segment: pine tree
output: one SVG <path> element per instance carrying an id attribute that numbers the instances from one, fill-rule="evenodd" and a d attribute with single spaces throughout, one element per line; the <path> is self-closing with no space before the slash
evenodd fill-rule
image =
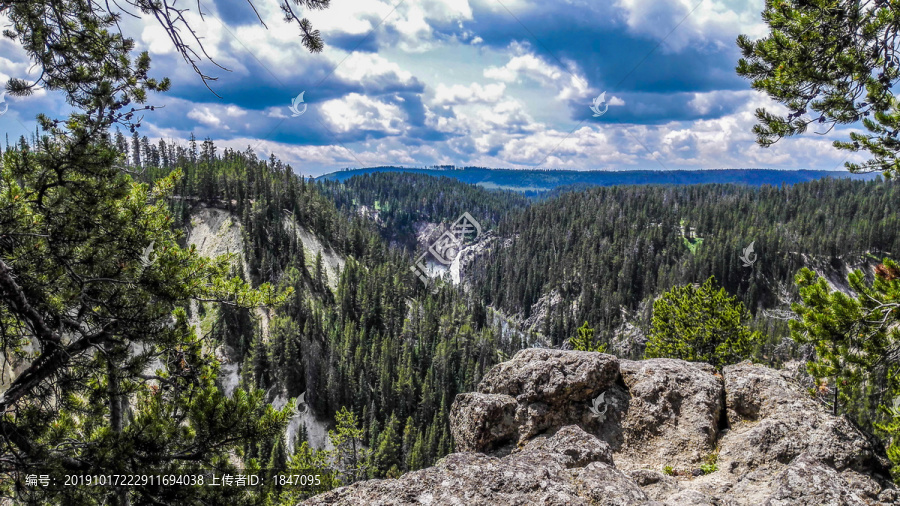
<path id="1" fill-rule="evenodd" d="M 196 138 L 192 131 L 189 138 L 189 150 L 188 152 L 190 157 L 190 161 L 193 166 L 197 163 L 198 153 L 198 149 L 197 145 Z"/>
<path id="2" fill-rule="evenodd" d="M 397 477 L 399 474 L 399 469 L 401 465 L 401 452 L 400 435 L 397 427 L 399 422 L 393 413 L 385 426 L 377 438 L 373 455 L 373 469 L 375 477 Z"/>
<path id="3" fill-rule="evenodd" d="M 140 138 L 140 157 L 144 165 L 151 166 L 158 166 L 158 159 L 155 164 L 153 162 L 151 149 L 148 137 L 146 135 Z"/>
<path id="4" fill-rule="evenodd" d="M 408 416 L 405 425 L 403 432 L 403 438 L 401 450 L 402 455 L 403 471 L 409 471 L 414 469 L 410 466 L 413 460 L 413 453 L 417 437 L 419 433 L 415 426 L 412 416 Z"/>
<path id="5" fill-rule="evenodd" d="M 900 44 L 893 35 L 900 27 L 900 14 L 892 2 L 814 2 L 803 0 L 766 1 L 763 18 L 771 30 L 769 35 L 753 42 L 746 34 L 739 36 L 737 43 L 743 53 L 736 70 L 738 74 L 752 80 L 752 86 L 787 107 L 790 112 L 785 117 L 760 108 L 757 113 L 759 124 L 753 127 L 760 145 L 769 146 L 781 138 L 805 133 L 811 124 L 824 124 L 823 129 L 838 124 L 851 124 L 861 121 L 869 133 L 849 132 L 850 142 L 834 141 L 835 147 L 853 152 L 867 150 L 874 158 L 862 164 L 845 163 L 853 171 L 882 171 L 887 175 L 900 175 L 896 138 L 900 116 L 893 90 L 900 79 L 900 68 L 895 63 Z"/>
<path id="6" fill-rule="evenodd" d="M 877 267 L 874 283 L 867 284 L 864 273 L 858 270 L 848 276 L 849 284 L 859 296 L 854 298 L 838 291 L 832 291 L 826 281 L 805 267 L 797 276 L 802 302 L 794 304 L 793 309 L 802 320 L 791 322 L 792 335 L 799 343 L 812 343 L 816 348 L 817 356 L 815 361 L 809 364 L 809 371 L 815 378 L 832 378 L 834 397 L 833 409 L 836 414 L 839 410 L 839 400 L 886 365 L 884 360 L 894 345 L 900 342 L 900 330 L 888 323 L 900 319 L 894 309 L 900 300 L 900 266 L 889 258 Z"/>
<path id="7" fill-rule="evenodd" d="M 900 382 L 898 378 L 900 367 L 893 358 L 900 343 L 900 311 L 900 265 L 887 258 L 875 268 L 874 280 L 870 283 L 862 271 L 856 270 L 848 275 L 848 281 L 856 297 L 832 290 L 827 281 L 805 267 L 796 277 L 802 301 L 792 307 L 800 319 L 791 322 L 792 337 L 800 343 L 814 344 L 817 358 L 807 365 L 809 373 L 818 379 L 828 378 L 832 380 L 831 391 L 832 414 L 847 413 L 859 419 L 858 408 L 867 409 L 871 405 L 877 405 L 881 421 L 873 424 L 888 443 L 888 455 L 895 465 L 892 471 L 895 481 L 900 482 Z M 861 396 L 866 402 L 859 403 Z"/>
<path id="8" fill-rule="evenodd" d="M 296 452 L 303 443 L 309 443 L 309 436 L 308 429 L 305 423 L 300 423 L 296 437 L 295 442 L 294 448 Z"/>
<path id="9" fill-rule="evenodd" d="M 607 347 L 607 343 L 596 343 L 594 335 L 594 329 L 590 327 L 586 320 L 583 325 L 577 330 L 576 335 L 568 340 L 573 350 L 582 351 L 605 352 Z"/>
<path id="10" fill-rule="evenodd" d="M 140 144 L 140 140 L 136 131 L 132 133 L 131 154 L 131 165 L 138 168 L 142 167 L 141 148 Z"/>
<path id="11" fill-rule="evenodd" d="M 117 127 L 115 137 L 115 144 L 117 151 L 125 156 L 126 160 L 126 164 L 128 163 L 127 159 L 128 149 L 128 141 Z"/>
<path id="12" fill-rule="evenodd" d="M 429 460 L 425 454 L 426 450 L 425 447 L 425 440 L 422 432 L 419 431 L 407 461 L 407 468 L 410 470 L 417 470 L 423 468 Z"/>
<path id="13" fill-rule="evenodd" d="M 332 459 L 334 467 L 338 472 L 340 479 L 343 483 L 350 484 L 365 478 L 368 472 L 371 451 L 364 448 L 362 444 L 364 431 L 359 426 L 358 420 L 354 412 L 343 407 L 335 414 L 336 426 L 335 430 L 329 430 L 329 438 L 334 448 Z"/>
<path id="14" fill-rule="evenodd" d="M 325 271 L 324 262 L 321 251 L 318 251 L 316 254 L 314 266 L 314 281 L 316 286 L 318 290 L 324 290 L 325 286 L 326 275 Z"/>
<path id="15" fill-rule="evenodd" d="M 646 358 L 665 357 L 707 362 L 719 368 L 749 358 L 760 338 L 759 333 L 750 330 L 746 323 L 750 318 L 744 307 L 736 298 L 728 295 L 724 288 L 716 288 L 714 277 L 710 277 L 700 286 L 686 285 L 673 288 L 654 302 L 652 322 L 645 353 Z"/>
<path id="16" fill-rule="evenodd" d="M 277 437 L 270 453 L 267 465 L 267 468 L 274 471 L 282 471 L 286 469 L 287 463 L 287 454 L 283 437 Z"/>
<path id="17" fill-rule="evenodd" d="M 160 167 L 167 169 L 171 167 L 171 162 L 169 158 L 171 154 L 164 140 L 160 139 L 158 142 L 158 149 L 160 160 Z"/>

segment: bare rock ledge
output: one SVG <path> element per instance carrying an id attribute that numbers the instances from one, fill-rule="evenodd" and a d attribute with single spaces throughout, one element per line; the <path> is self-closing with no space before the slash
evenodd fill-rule
<path id="1" fill-rule="evenodd" d="M 778 371 L 746 362 L 725 368 L 720 375 L 709 365 L 669 359 L 629 361 L 598 353 L 527 348 L 487 372 L 476 392 L 457 395 L 449 417 L 458 452 L 447 456 L 432 467 L 405 474 L 398 479 L 370 480 L 342 487 L 305 501 L 309 505 L 622 505 L 691 506 L 712 505 L 821 506 L 900 504 L 900 493 L 890 481 L 884 449 L 842 417 L 833 417 Z M 718 470 L 703 475 L 698 468 L 716 454 Z M 662 474 L 666 465 L 676 470 L 677 476 Z"/>

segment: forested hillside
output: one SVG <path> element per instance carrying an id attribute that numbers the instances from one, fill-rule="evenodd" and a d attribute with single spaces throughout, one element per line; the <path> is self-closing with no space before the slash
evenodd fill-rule
<path id="1" fill-rule="evenodd" d="M 210 140 L 197 146 L 179 147 L 163 143 L 153 146 L 160 155 L 158 165 L 146 168 L 148 180 L 157 180 L 178 166 L 185 173 L 176 186 L 171 208 L 185 225 L 198 206 L 217 206 L 240 218 L 253 285 L 271 281 L 279 290 L 293 288 L 293 295 L 281 306 L 275 308 L 268 338 L 264 338 L 249 311 L 223 308 L 212 335 L 237 351 L 244 389 L 265 389 L 269 401 L 279 394 L 294 398 L 305 392 L 305 400 L 316 412 L 330 418 L 344 406 L 356 414 L 364 431 L 363 443 L 375 451 L 368 476 L 382 476 L 425 467 L 454 449 L 448 426 L 448 409 L 456 393 L 472 388 L 486 370 L 496 362 L 499 350 L 514 351 L 519 344 L 501 341 L 499 331 L 486 326 L 484 311 L 476 301 L 449 287 L 432 295 L 410 271 L 408 254 L 385 245 L 374 225 L 363 217 L 346 217 L 311 183 L 274 158 L 261 162 L 252 152 L 218 151 Z M 323 280 L 321 258 L 304 251 L 301 243 L 285 224 L 292 221 L 311 231 L 348 259 L 334 291 Z M 283 462 L 282 446 L 277 439 L 249 444 L 246 456 Z M 146 141 L 143 156 L 157 157 Z M 132 163 L 142 154 L 131 153 Z"/>
<path id="2" fill-rule="evenodd" d="M 796 293 L 792 278 L 802 266 L 838 273 L 833 279 L 844 282 L 845 267 L 900 254 L 900 220 L 895 203 L 900 201 L 900 187 L 896 182 L 835 180 L 823 180 L 789 186 L 752 188 L 723 185 L 708 185 L 685 187 L 613 187 L 569 193 L 532 207 L 498 224 L 498 236 L 513 239 L 508 247 L 494 248 L 487 257 L 478 259 L 470 280 L 484 302 L 527 319 L 541 309 L 540 329 L 558 345 L 585 321 L 608 334 L 621 323 L 621 307 L 631 311 L 673 286 L 698 282 L 713 275 L 729 292 L 738 295 L 753 313 L 776 307 L 785 309 Z M 740 257 L 752 242 L 756 261 L 747 267 Z M 561 304 L 537 304 L 545 294 L 558 294 Z"/>
<path id="3" fill-rule="evenodd" d="M 356 169 L 347 169 L 322 176 L 316 179 L 331 181 L 348 181 L 359 176 L 378 174 L 411 174 L 454 179 L 463 183 L 477 185 L 486 189 L 516 191 L 532 197 L 565 186 L 608 186 L 658 184 L 683 185 L 726 183 L 754 186 L 792 184 L 832 177 L 869 180 L 874 178 L 874 174 L 856 174 L 844 171 L 749 169 L 687 170 L 556 170 L 546 169 L 538 170 L 477 167 L 457 167 L 452 165 L 425 168 L 385 167 L 375 167 Z"/>
<path id="4" fill-rule="evenodd" d="M 711 276 L 745 303 L 774 344 L 789 334 L 784 321 L 764 317 L 772 311 L 783 316 L 798 293 L 792 277 L 805 265 L 827 275 L 834 284 L 845 289 L 847 270 L 900 253 L 900 218 L 893 203 L 900 199 L 900 188 L 894 181 L 860 181 L 827 179 L 788 186 L 755 188 L 735 185 L 583 187 L 552 192 L 526 205 L 521 196 L 507 192 L 489 192 L 457 182 L 405 173 L 375 173 L 349 178 L 341 185 L 332 182 L 320 183 L 342 209 L 357 211 L 363 206 L 383 205 L 374 221 L 391 235 L 402 229 L 409 238 L 417 222 L 450 220 L 466 209 L 479 219 L 498 223 L 494 230 L 501 240 L 475 261 L 466 279 L 483 302 L 525 322 L 560 346 L 586 320 L 607 342 L 623 322 L 623 314 L 631 314 L 638 323 L 648 323 L 651 300 L 673 286 L 699 282 Z M 740 256 L 753 244 L 752 265 L 745 265 Z"/>
<path id="5" fill-rule="evenodd" d="M 420 198 L 396 199 L 393 211 L 407 207 L 418 212 L 406 215 L 415 229 L 417 221 L 448 221 L 468 205 L 492 216 L 495 209 L 504 209 L 488 247 L 466 268 L 464 289 L 511 320 L 512 326 L 526 333 L 537 332 L 538 344 L 564 348 L 576 345 L 572 338 L 586 332 L 603 348 L 626 358 L 642 358 L 655 302 L 670 289 L 699 284 L 711 278 L 748 309 L 755 338 L 740 355 L 775 367 L 799 358 L 800 364 L 835 352 L 832 344 L 801 348 L 803 335 L 790 332 L 799 319 L 792 305 L 801 302 L 797 274 L 807 267 L 829 282 L 830 289 L 853 296 L 861 289 L 847 279 L 852 270 L 861 269 L 860 279 L 871 283 L 877 273 L 892 272 L 881 261 L 900 255 L 900 218 L 895 204 L 900 200 L 900 187 L 895 180 L 870 180 L 825 179 L 792 185 L 753 187 L 731 185 L 594 187 L 553 191 L 523 206 L 519 197 L 500 192 L 483 198 L 479 189 L 454 188 L 456 206 L 450 210 L 423 208 Z M 868 432 L 878 432 L 877 425 L 890 419 L 882 408 L 889 391 L 890 362 L 879 361 L 871 367 L 872 380 L 846 383 L 838 403 L 831 399 L 838 391 L 825 380 L 810 390 L 832 406 L 838 406 Z M 363 206 L 398 195 L 421 193 L 423 188 L 449 187 L 440 180 L 422 181 L 422 176 L 376 174 L 349 178 L 343 188 L 327 183 L 328 195 L 343 200 L 342 207 L 353 216 Z M 827 325 L 822 332 L 838 340 L 854 330 L 838 330 Z M 813 380 L 800 365 L 800 379 L 812 388 Z M 685 308 L 687 315 L 697 315 L 697 308 Z"/>
<path id="6" fill-rule="evenodd" d="M 511 213 L 529 205 L 530 201 L 520 193 L 511 191 L 491 191 L 448 177 L 402 172 L 374 172 L 347 179 L 341 183 L 328 179 L 317 180 L 321 189 L 341 210 L 364 213 L 372 217 L 382 231 L 384 237 L 412 250 L 416 248 L 416 225 L 425 222 L 452 221 L 464 212 L 468 212 L 484 226 L 490 228 Z"/>

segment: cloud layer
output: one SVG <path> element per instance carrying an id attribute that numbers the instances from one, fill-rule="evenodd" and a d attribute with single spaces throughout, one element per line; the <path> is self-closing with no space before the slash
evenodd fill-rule
<path id="1" fill-rule="evenodd" d="M 204 70 L 220 78 L 210 85 L 220 98 L 211 93 L 174 51 L 166 34 L 151 20 L 123 20 L 125 30 L 153 57 L 155 73 L 173 78 L 172 92 L 150 98 L 158 108 L 144 118 L 141 135 L 165 139 L 211 138 L 221 145 L 279 156 L 303 174 L 317 175 L 348 167 L 379 165 L 471 165 L 510 168 L 627 169 L 706 169 L 741 167 L 836 169 L 847 156 L 830 146 L 833 139 L 847 137 L 846 128 L 821 137 L 812 133 L 764 149 L 756 145 L 751 131 L 757 107 L 778 108 L 733 72 L 738 56 L 734 41 L 740 32 L 756 37 L 766 34 L 760 15 L 764 0 L 617 0 L 611 4 L 581 0 L 424 0 L 395 3 L 384 0 L 335 2 L 329 10 L 304 13 L 322 33 L 327 49 L 316 56 L 303 50 L 297 27 L 285 25 L 275 0 L 255 1 L 265 28 L 244 0 L 224 0 L 205 4 L 204 18 L 188 13 L 208 54 L 228 72 L 204 63 Z M 10 110 L 0 118 L 0 126 L 12 140 L 33 131 L 37 112 L 62 115 L 68 110 L 60 95 L 40 93 L 28 98 L 5 98 Z M 0 43 L 0 79 L 29 76 L 30 65 L 22 50 L 4 39 Z M 590 108 L 593 100 L 605 91 L 606 112 L 596 117 Z M 302 91 L 306 111 L 296 117 L 289 106 Z"/>

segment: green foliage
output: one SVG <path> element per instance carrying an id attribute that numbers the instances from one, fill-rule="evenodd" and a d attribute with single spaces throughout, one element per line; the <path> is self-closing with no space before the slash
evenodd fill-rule
<path id="1" fill-rule="evenodd" d="M 749 357 L 760 338 L 759 334 L 750 330 L 746 323 L 748 315 L 742 303 L 727 294 L 724 288 L 715 288 L 715 278 L 711 277 L 700 286 L 688 285 L 674 288 L 661 296 L 653 305 L 653 316 L 645 354 L 647 358 L 665 357 L 707 362 L 718 368 L 741 361 Z"/>
<path id="2" fill-rule="evenodd" d="M 3 13 L 11 21 L 3 35 L 19 42 L 30 58 L 42 71 L 37 81 L 31 82 L 16 78 L 10 79 L 6 87 L 13 96 L 28 96 L 40 87 L 53 91 L 63 91 L 69 104 L 77 109 L 65 126 L 73 134 L 91 142 L 105 141 L 106 129 L 113 123 L 119 121 L 133 127 L 135 107 L 123 111 L 125 106 L 145 103 L 149 91 L 165 91 L 171 86 L 168 79 L 157 80 L 149 77 L 150 57 L 146 51 L 132 58 L 134 42 L 115 30 L 121 15 L 75 0 L 54 0 L 48 4 L 22 3 L 4 4 Z M 40 114 L 39 123 L 48 130 L 60 124 Z M 166 18 L 171 15 L 154 3 L 155 9 Z M 54 15 L 45 15 L 51 7 Z M 151 108 L 146 106 L 136 110 L 146 110 Z"/>
<path id="3" fill-rule="evenodd" d="M 285 469 L 287 464 L 287 456 L 284 442 L 284 438 L 277 438 L 270 454 L 267 465 L 267 468 L 272 469 Z"/>
<path id="4" fill-rule="evenodd" d="M 402 441 L 398 432 L 398 421 L 393 414 L 386 424 L 385 428 L 380 432 L 375 445 L 375 450 L 372 454 L 375 473 L 375 477 L 385 477 L 383 476 L 395 477 L 399 476 L 399 470 L 402 465 L 401 458 L 401 449 Z"/>
<path id="5" fill-rule="evenodd" d="M 717 471 L 718 467 L 716 463 L 708 464 L 709 463 L 705 463 L 700 465 L 700 469 L 703 473 L 704 474 L 710 474 Z"/>
<path id="6" fill-rule="evenodd" d="M 503 248 L 493 248 L 467 268 L 466 274 L 481 302 L 514 317 L 531 318 L 536 310 L 543 313 L 536 328 L 553 346 L 561 346 L 585 320 L 591 323 L 599 340 L 608 343 L 627 321 L 642 329 L 649 327 L 653 299 L 673 287 L 705 280 L 712 275 L 730 293 L 742 301 L 775 345 L 790 335 L 785 322 L 764 317 L 763 310 L 785 309 L 783 299 L 797 296 L 792 280 L 799 269 L 810 264 L 819 269 L 837 269 L 864 260 L 867 251 L 883 256 L 889 251 L 900 251 L 900 183 L 872 181 L 824 180 L 785 186 L 755 188 L 716 184 L 672 187 L 654 186 L 626 186 L 595 188 L 568 193 L 505 215 L 493 231 L 506 242 Z M 685 246 L 680 225 L 682 220 L 705 239 L 693 254 Z M 744 266 L 739 257 L 752 240 L 759 259 L 752 268 Z M 557 296 L 560 303 L 545 304 Z M 402 193 L 406 188 L 394 188 L 393 192 Z"/>
<path id="7" fill-rule="evenodd" d="M 317 485 L 308 485 L 286 484 L 278 487 L 274 482 L 266 488 L 260 498 L 265 500 L 264 504 L 274 504 L 282 506 L 294 506 L 305 499 L 338 487 L 342 484 L 331 466 L 331 452 L 324 450 L 317 450 L 311 447 L 304 441 L 296 446 L 293 456 L 288 459 L 286 467 L 278 468 L 279 473 L 288 476 L 315 476 L 319 479 Z"/>
<path id="8" fill-rule="evenodd" d="M 816 350 L 816 360 L 808 364 L 808 371 L 818 380 L 830 379 L 830 401 L 833 414 L 846 413 L 867 428 L 875 427 L 888 441 L 888 453 L 895 465 L 895 477 L 900 470 L 900 425 L 895 400 L 900 398 L 900 385 L 897 380 L 900 369 L 894 359 L 900 340 L 900 265 L 886 257 L 875 269 L 874 277 L 869 278 L 860 269 L 848 274 L 848 280 L 855 297 L 831 289 L 827 282 L 808 269 L 801 270 L 796 279 L 803 302 L 792 305 L 800 320 L 791 322 L 792 335 L 797 342 L 813 344 Z M 871 417 L 872 411 L 881 416 Z"/>
<path id="9" fill-rule="evenodd" d="M 193 299 L 243 308 L 282 304 L 291 291 L 278 292 L 266 283 L 253 290 L 246 281 L 230 275 L 230 258 L 205 259 L 192 247 L 181 247 L 181 232 L 174 228 L 168 201 L 181 174 L 177 170 L 151 184 L 137 182 L 116 167 L 118 154 L 102 135 L 104 123 L 76 113 L 65 131 L 52 126 L 33 151 L 26 144 L 5 152 L 0 170 L 0 219 L 4 232 L 0 254 L 0 339 L 10 361 L 22 366 L 0 401 L 6 414 L 2 422 L 5 458 L 17 464 L 3 469 L 9 478 L 26 469 L 85 471 L 100 474 L 171 473 L 199 464 L 233 467 L 226 457 L 239 449 L 243 440 L 272 438 L 286 423 L 287 411 L 277 412 L 264 404 L 261 392 L 238 392 L 228 400 L 215 383 L 219 362 L 190 325 L 184 309 Z M 34 492 L 36 502 L 77 504 L 104 498 L 122 503 L 130 496 L 187 504 L 210 492 L 161 491 L 79 487 Z"/>
<path id="10" fill-rule="evenodd" d="M 718 466 L 719 448 L 717 447 L 716 449 L 704 458 L 704 462 L 700 466 L 700 470 L 705 474 L 710 474 L 718 470 Z"/>
<path id="11" fill-rule="evenodd" d="M 894 482 L 900 484 L 900 398 L 895 397 L 892 403 L 879 406 L 886 419 L 882 422 L 876 424 L 876 427 L 880 433 L 889 443 L 886 449 L 887 455 L 894 465 L 891 470 L 891 474 Z"/>
<path id="12" fill-rule="evenodd" d="M 826 0 L 771 0 L 766 2 L 763 18 L 770 28 L 770 34 L 755 42 L 742 34 L 736 41 L 743 55 L 737 67 L 738 74 L 751 80 L 754 89 L 763 91 L 791 111 L 786 117 L 761 109 L 757 109 L 758 124 L 752 128 L 760 145 L 769 146 L 783 137 L 802 134 L 812 127 L 823 132 L 837 124 L 851 124 L 861 120 L 868 133 L 850 132 L 850 142 L 834 141 L 836 147 L 854 152 L 863 149 L 874 157 L 863 164 L 845 163 L 853 171 L 883 171 L 886 176 L 900 174 L 900 161 L 896 158 L 900 144 L 896 139 L 900 124 L 900 113 L 892 90 L 900 78 L 900 67 L 897 60 L 898 42 L 893 35 L 900 27 L 900 14 L 894 1 L 849 2 Z"/>
<path id="13" fill-rule="evenodd" d="M 335 430 L 329 430 L 329 437 L 334 448 L 331 455 L 332 463 L 343 483 L 350 484 L 367 477 L 372 451 L 362 446 L 364 431 L 360 426 L 356 414 L 344 407 L 335 414 L 336 426 Z"/>
<path id="14" fill-rule="evenodd" d="M 675 469 L 671 466 L 670 465 L 666 465 L 663 469 L 664 474 L 665 474 L 669 476 L 674 476 L 675 474 Z"/>
<path id="15" fill-rule="evenodd" d="M 127 504 L 131 502 L 165 504 L 240 504 L 256 500 L 252 490 L 141 487 L 123 488 L 76 486 L 30 490 L 11 486 L 29 472 L 88 472 L 95 475 L 126 474 L 178 474 L 196 472 L 196 465 L 214 466 L 219 472 L 235 471 L 244 441 L 270 440 L 282 432 L 289 412 L 272 410 L 259 391 L 237 391 L 228 399 L 215 383 L 219 363 L 208 344 L 188 324 L 186 309 L 192 302 L 222 304 L 239 310 L 283 303 L 290 290 L 277 294 L 271 285 L 262 283 L 254 290 L 249 282 L 231 274 L 231 257 L 202 258 L 193 247 L 181 247 L 180 218 L 173 219 L 168 202 L 182 173 L 175 170 L 151 182 L 138 182 L 122 167 L 124 135 L 111 142 L 108 127 L 119 122 L 133 131 L 132 163 L 141 167 L 161 158 L 135 132 L 141 112 L 149 91 L 167 91 L 170 82 L 149 77 L 150 59 L 146 51 L 133 58 L 134 42 L 120 32 L 121 8 L 72 0 L 54 0 L 43 3 L 4 3 L 3 14 L 10 21 L 3 35 L 19 42 L 41 71 L 35 83 L 12 78 L 6 85 L 11 94 L 25 97 L 38 88 L 62 92 L 75 110 L 65 123 L 38 116 L 43 135 L 4 152 L 0 172 L 0 342 L 9 363 L 17 367 L 0 401 L 4 414 L 0 423 L 3 442 L 0 488 L 20 501 L 37 504 Z M 183 33 L 195 34 L 182 12 L 165 2 L 126 1 L 135 12 L 156 18 L 170 35 L 176 50 L 200 73 L 193 59 L 204 52 L 191 50 L 182 37 Z M 321 51 L 321 40 L 308 22 L 296 17 L 309 50 Z M 242 459 L 246 470 L 259 469 L 256 458 Z M 328 1 L 305 1 L 307 7 L 324 8 Z"/>
<path id="16" fill-rule="evenodd" d="M 606 351 L 607 345 L 606 343 L 595 343 L 594 329 L 590 327 L 586 320 L 583 325 L 577 329 L 575 337 L 570 338 L 569 343 L 573 350 L 598 352 L 602 353 Z"/>

